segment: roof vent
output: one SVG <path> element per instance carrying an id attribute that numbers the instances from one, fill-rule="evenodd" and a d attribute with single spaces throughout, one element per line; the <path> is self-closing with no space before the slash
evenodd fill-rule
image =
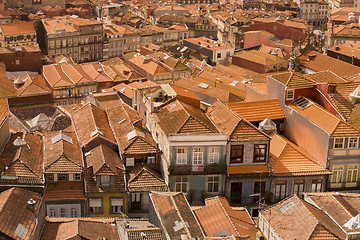
<path id="1" fill-rule="evenodd" d="M 28 145 L 26 143 L 22 138 L 18 136 L 14 142 L 13 141 L 13 145 L 16 147 L 20 147 Z"/>
<path id="2" fill-rule="evenodd" d="M 103 72 L 103 70 L 100 66 L 97 70 L 99 73 Z"/>
<path id="3" fill-rule="evenodd" d="M 30 198 L 31 199 L 27 202 L 28 208 L 30 211 L 35 212 L 35 207 L 36 201 L 34 199 Z"/>
<path id="4" fill-rule="evenodd" d="M 268 117 L 266 119 L 259 123 L 259 129 L 266 133 L 266 134 L 275 133 L 277 132 L 277 127 L 275 123 Z"/>

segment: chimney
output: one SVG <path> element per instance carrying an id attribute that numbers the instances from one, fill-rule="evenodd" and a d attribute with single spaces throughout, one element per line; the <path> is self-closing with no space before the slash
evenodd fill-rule
<path id="1" fill-rule="evenodd" d="M 28 208 L 29 210 L 35 213 L 35 207 L 36 201 L 34 199 L 30 198 L 31 199 L 27 202 Z"/>

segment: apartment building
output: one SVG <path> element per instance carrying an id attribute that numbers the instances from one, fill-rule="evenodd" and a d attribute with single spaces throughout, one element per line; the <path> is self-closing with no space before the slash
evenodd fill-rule
<path id="1" fill-rule="evenodd" d="M 42 23 L 44 28 L 45 48 L 49 57 L 53 57 L 66 54 L 70 56 L 77 63 L 82 62 L 95 61 L 103 58 L 103 51 L 102 47 L 103 35 L 103 27 L 102 23 L 91 19 L 85 19 L 77 17 L 61 17 L 48 20 L 43 20 Z"/>

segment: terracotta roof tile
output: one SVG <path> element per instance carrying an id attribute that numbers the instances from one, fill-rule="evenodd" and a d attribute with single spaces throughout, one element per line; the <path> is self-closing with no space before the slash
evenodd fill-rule
<path id="1" fill-rule="evenodd" d="M 57 201 L 85 201 L 85 197 L 84 186 L 83 182 L 69 181 L 71 182 L 62 182 L 48 183 L 46 187 L 44 195 L 45 199 L 46 202 Z"/>
<path id="2" fill-rule="evenodd" d="M 21 22 L 19 23 L 1 24 L 1 28 L 2 32 L 5 36 L 10 35 L 30 34 L 36 34 L 36 31 L 34 26 L 32 22 Z"/>
<path id="3" fill-rule="evenodd" d="M 272 138 L 270 144 L 270 155 L 269 166 L 272 170 L 272 174 L 276 176 L 282 176 L 311 175 L 332 174 L 327 170 L 318 162 L 303 150 L 299 147 L 282 136 L 278 134 L 271 134 L 270 137 Z"/>
<path id="4" fill-rule="evenodd" d="M 228 174 L 256 174 L 259 172 L 265 173 L 269 172 L 268 165 L 252 165 L 244 166 L 240 165 L 242 166 L 228 166 Z"/>
<path id="5" fill-rule="evenodd" d="M 6 98 L 0 98 L 0 125 L 1 127 L 3 123 L 6 119 L 8 117 L 9 111 L 7 100 Z"/>
<path id="6" fill-rule="evenodd" d="M 250 122 L 256 122 L 261 121 L 267 118 L 268 117 L 273 120 L 279 119 L 283 119 L 286 117 L 285 116 L 280 106 L 279 102 L 275 99 L 276 100 L 267 100 L 251 102 L 235 103 L 228 103 L 227 105 L 230 109 L 238 114 L 243 118 Z"/>
<path id="7" fill-rule="evenodd" d="M 225 198 L 221 197 L 215 197 L 213 198 L 209 198 L 205 200 L 205 206 L 194 210 L 194 212 L 207 237 L 214 237 L 218 236 L 219 231 L 224 230 L 229 231 L 232 236 L 239 237 L 250 237 L 251 239 L 255 239 L 257 230 L 255 224 L 244 207 L 242 210 L 235 210 L 230 206 Z"/>
<path id="8" fill-rule="evenodd" d="M 279 81 L 285 85 L 289 88 L 295 88 L 310 87 L 315 86 L 316 83 L 312 80 L 304 75 L 301 74 L 297 72 L 289 72 L 280 74 L 274 75 L 271 76 L 271 77 Z"/>
<path id="9" fill-rule="evenodd" d="M 43 75 L 28 74 L 17 78 L 24 81 L 24 84 L 20 87 L 16 89 L 17 93 L 17 96 L 21 97 L 32 96 L 36 96 L 46 94 L 51 94 L 51 90 L 47 87 L 42 76 Z"/>
<path id="10" fill-rule="evenodd" d="M 44 133 L 44 164 L 45 172 L 55 172 L 59 171 L 74 172 L 82 172 L 84 165 L 82 157 L 82 153 L 81 149 L 74 132 L 65 132 L 62 131 L 58 132 Z"/>
<path id="11" fill-rule="evenodd" d="M 72 118 L 73 122 L 79 142 L 82 147 L 90 141 L 99 136 L 109 141 L 109 142 L 116 143 L 116 141 L 114 137 L 107 118 L 105 111 L 94 105 L 90 103 L 84 106 L 72 114 Z"/>
<path id="12" fill-rule="evenodd" d="M 165 191 L 169 190 L 165 182 L 160 173 L 147 166 L 142 166 L 140 167 L 139 167 L 129 171 L 128 188 L 129 192 L 140 192 L 161 191 Z"/>
<path id="13" fill-rule="evenodd" d="M 73 219 L 60 219 L 56 220 L 46 221 L 44 229 L 42 233 L 41 240 L 54 239 L 111 239 L 118 240 L 119 236 L 117 232 L 116 227 L 113 218 L 111 222 L 106 222 L 102 219 L 71 218 Z"/>
<path id="14" fill-rule="evenodd" d="M 215 101 L 207 110 L 207 114 L 209 117 L 218 128 L 222 132 L 227 134 L 230 141 L 244 141 L 251 140 L 249 141 L 258 140 L 269 140 L 269 137 L 261 131 L 256 127 L 246 120 L 242 118 L 232 111 L 225 105 L 219 101 Z"/>
<path id="15" fill-rule="evenodd" d="M 196 45 L 201 45 L 206 49 L 213 51 L 216 49 L 216 50 L 220 50 L 231 49 L 233 48 L 230 46 L 205 37 L 200 37 L 196 38 L 189 38 L 184 40 L 184 41 L 189 42 Z"/>
<path id="16" fill-rule="evenodd" d="M 18 177 L 14 182 L 24 183 L 23 181 L 30 183 L 41 184 L 43 183 L 42 176 L 42 158 L 43 154 L 42 149 L 42 136 L 38 134 L 34 133 L 15 133 L 17 134 L 11 135 L 10 139 L 0 157 L 0 171 L 4 171 L 2 175 L 7 176 L 14 176 Z M 13 145 L 13 143 L 17 138 L 18 136 L 25 141 L 26 145 L 18 148 Z M 1 179 L 2 182 L 8 182 L 4 179 Z"/>
<path id="17" fill-rule="evenodd" d="M 163 192 L 153 192 L 149 194 L 154 206 L 156 212 L 164 229 L 170 238 L 176 240 L 181 240 L 181 235 L 185 235 L 191 238 L 205 238 L 201 228 L 194 215 L 183 193 Z"/>

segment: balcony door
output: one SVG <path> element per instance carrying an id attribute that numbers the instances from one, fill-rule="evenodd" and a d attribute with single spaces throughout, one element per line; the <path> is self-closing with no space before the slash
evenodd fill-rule
<path id="1" fill-rule="evenodd" d="M 242 182 L 234 182 L 232 183 L 231 184 L 231 203 L 236 204 L 236 203 L 240 204 L 241 203 L 242 193 Z"/>

